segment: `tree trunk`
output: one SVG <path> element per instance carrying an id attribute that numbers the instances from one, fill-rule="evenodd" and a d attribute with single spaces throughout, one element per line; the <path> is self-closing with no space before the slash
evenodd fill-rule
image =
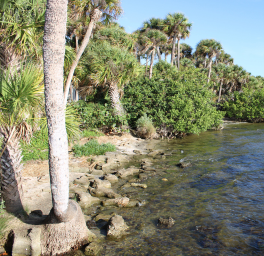
<path id="1" fill-rule="evenodd" d="M 79 49 L 79 42 L 78 44 L 79 40 L 79 39 L 77 35 L 75 35 L 76 49 L 76 53 L 78 53 Z"/>
<path id="2" fill-rule="evenodd" d="M 221 94 L 223 82 L 223 80 L 221 80 L 219 92 L 218 102 L 222 101 L 221 100 Z"/>
<path id="3" fill-rule="evenodd" d="M 117 84 L 114 82 L 110 84 L 108 92 L 110 97 L 111 103 L 112 108 L 113 108 L 116 115 L 120 116 L 124 115 L 124 110 L 120 101 L 119 93 Z"/>
<path id="4" fill-rule="evenodd" d="M 148 56 L 147 54 L 146 60 L 145 73 L 146 77 L 147 76 L 148 70 Z"/>
<path id="5" fill-rule="evenodd" d="M 173 38 L 173 42 L 171 56 L 171 66 L 173 66 L 173 62 L 175 54 L 175 50 L 176 38 L 177 40 L 176 34 Z"/>
<path id="6" fill-rule="evenodd" d="M 152 78 L 153 68 L 155 53 L 155 48 L 153 48 L 151 58 L 150 68 L 149 73 L 149 78 L 151 79 Z"/>
<path id="7" fill-rule="evenodd" d="M 20 210 L 23 210 L 22 202 L 23 202 L 22 177 L 21 173 L 23 166 L 21 162 L 22 158 L 20 146 L 18 138 L 17 140 L 14 136 L 8 141 L 8 136 L 6 136 L 2 146 L 3 153 L 1 157 L 2 177 L 2 194 L 5 205 L 7 211 L 14 213 Z"/>
<path id="8" fill-rule="evenodd" d="M 68 147 L 68 144 L 65 123 L 65 106 L 63 102 L 63 71 L 65 48 L 65 41 L 67 14 L 67 0 L 62 1 L 50 0 L 47 3 L 44 32 L 43 43 L 44 78 L 45 90 L 45 106 L 47 119 L 49 140 L 49 167 L 52 199 L 54 214 L 59 221 L 66 221 L 68 207 L 69 189 Z"/>
<path id="9" fill-rule="evenodd" d="M 210 81 L 211 72 L 212 62 L 212 58 L 210 58 L 209 61 L 209 65 L 208 78 L 207 83 L 211 82 Z"/>
<path id="10" fill-rule="evenodd" d="M 159 61 L 161 61 L 161 55 L 159 46 L 157 46 L 156 49 L 157 49 L 157 53 Z"/>
<path id="11" fill-rule="evenodd" d="M 177 66 L 179 71 L 180 69 L 180 39 L 178 39 L 177 44 L 178 47 L 176 48 L 178 48 L 177 53 L 178 53 L 177 56 Z"/>
<path id="12" fill-rule="evenodd" d="M 86 33 L 79 50 L 77 53 L 76 58 L 73 63 L 69 72 L 65 87 L 64 96 L 64 104 L 66 107 L 67 101 L 67 100 L 70 84 L 76 67 L 85 49 L 89 42 L 94 25 L 101 17 L 102 16 L 102 12 L 98 9 L 95 9 L 91 15 L 91 19 Z"/>

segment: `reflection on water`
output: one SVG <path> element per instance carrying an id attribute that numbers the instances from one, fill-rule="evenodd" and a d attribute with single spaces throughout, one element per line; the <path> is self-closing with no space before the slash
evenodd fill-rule
<path id="1" fill-rule="evenodd" d="M 157 168 L 165 171 L 159 176 L 154 177 L 144 182 L 149 186 L 145 191 L 141 190 L 135 195 L 140 199 L 144 199 L 148 202 L 145 206 L 132 209 L 121 208 L 113 210 L 124 217 L 130 227 L 131 234 L 120 242 L 108 241 L 103 255 L 249 255 L 264 255 L 264 155 L 263 151 L 264 145 L 264 124 L 233 124 L 220 131 L 210 131 L 203 133 L 198 136 L 192 135 L 180 140 L 162 141 L 156 147 L 173 153 L 172 155 L 155 163 Z M 157 226 L 158 217 L 170 217 L 175 218 L 175 225 L 171 228 L 162 228 Z M 192 162 L 192 167 L 181 169 L 175 166 L 180 161 Z M 162 178 L 168 178 L 167 182 L 162 181 Z"/>

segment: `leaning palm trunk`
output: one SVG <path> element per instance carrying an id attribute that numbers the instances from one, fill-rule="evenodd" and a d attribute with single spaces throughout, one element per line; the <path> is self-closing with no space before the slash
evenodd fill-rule
<path id="1" fill-rule="evenodd" d="M 115 114 L 119 116 L 125 115 L 124 114 L 124 110 L 122 105 L 120 101 L 119 93 L 117 84 L 114 82 L 112 82 L 109 87 L 109 94 L 111 102 L 111 105 L 114 110 Z"/>
<path id="2" fill-rule="evenodd" d="M 157 53 L 159 61 L 161 61 L 161 55 L 159 46 L 157 46 L 156 49 L 157 49 Z"/>
<path id="3" fill-rule="evenodd" d="M 2 193 L 3 199 L 5 203 L 6 210 L 13 213 L 18 211 L 23 210 L 22 201 L 23 203 L 22 175 L 21 172 L 24 165 L 21 163 L 22 157 L 21 153 L 22 153 L 20 148 L 19 139 L 13 136 L 8 140 L 6 135 L 6 138 L 3 143 L 2 148 L 1 164 L 2 170 Z"/>
<path id="4" fill-rule="evenodd" d="M 65 87 L 64 96 L 64 104 L 66 107 L 68 95 L 69 89 L 74 72 L 81 57 L 85 49 L 89 42 L 93 28 L 96 22 L 101 18 L 102 14 L 102 13 L 99 9 L 95 9 L 92 14 L 91 16 L 91 20 L 88 27 L 87 31 L 80 47 L 77 53 L 76 58 L 73 63 L 69 72 Z"/>
<path id="5" fill-rule="evenodd" d="M 149 78 L 151 79 L 152 78 L 153 68 L 155 53 L 155 47 L 152 51 L 151 60 L 149 74 Z"/>
<path id="6" fill-rule="evenodd" d="M 176 38 L 177 40 L 176 34 L 173 38 L 173 42 L 171 56 L 171 66 L 173 66 L 173 63 L 175 54 L 175 50 Z"/>

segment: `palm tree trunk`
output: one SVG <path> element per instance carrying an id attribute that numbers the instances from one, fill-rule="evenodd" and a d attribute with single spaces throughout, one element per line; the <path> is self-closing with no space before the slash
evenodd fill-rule
<path id="1" fill-rule="evenodd" d="M 43 43 L 44 77 L 45 91 L 45 106 L 47 119 L 49 140 L 49 167 L 52 199 L 54 215 L 56 216 L 57 220 L 62 222 L 66 221 L 68 208 L 69 196 L 69 178 L 68 155 L 68 146 L 67 135 L 65 125 L 65 106 L 63 100 L 63 71 L 65 48 L 65 41 L 67 13 L 67 0 L 61 1 L 49 0 L 47 4 L 47 8 L 45 20 Z"/>
<path id="2" fill-rule="evenodd" d="M 23 209 L 22 203 L 23 201 L 22 177 L 21 173 L 23 166 L 21 162 L 22 158 L 19 141 L 20 140 L 14 137 L 13 135 L 9 142 L 6 135 L 2 146 L 2 150 L 4 150 L 1 157 L 2 177 L 2 194 L 6 209 L 9 212 L 15 213 L 16 212 Z"/>
<path id="3" fill-rule="evenodd" d="M 79 40 L 79 39 L 77 35 L 75 35 L 76 49 L 76 53 L 78 53 L 79 49 L 79 42 L 78 44 Z"/>
<path id="4" fill-rule="evenodd" d="M 219 92 L 218 102 L 222 101 L 221 100 L 221 94 L 222 90 L 223 80 L 221 80 Z"/>
<path id="5" fill-rule="evenodd" d="M 161 55 L 160 50 L 158 45 L 156 48 L 157 49 L 157 53 L 159 61 L 161 60 Z"/>
<path id="6" fill-rule="evenodd" d="M 69 72 L 65 87 L 64 96 L 64 104 L 66 107 L 67 101 L 67 100 L 70 84 L 76 67 L 85 49 L 89 42 L 94 25 L 101 17 L 102 16 L 102 12 L 98 9 L 95 9 L 92 14 L 90 22 L 84 38 L 81 45 L 79 50 L 77 53 L 76 58 L 73 63 Z"/>
<path id="7" fill-rule="evenodd" d="M 112 82 L 109 87 L 109 94 L 111 102 L 111 105 L 114 110 L 115 114 L 119 116 L 125 115 L 124 114 L 124 110 L 120 101 L 120 99 L 118 89 L 117 83 L 113 82 Z"/>
<path id="8" fill-rule="evenodd" d="M 151 79 L 152 78 L 153 68 L 155 53 L 155 48 L 153 48 L 151 58 L 150 68 L 149 73 L 149 78 Z"/>
<path id="9" fill-rule="evenodd" d="M 147 54 L 146 60 L 145 73 L 146 77 L 147 76 L 148 70 L 148 56 Z"/>
<path id="10" fill-rule="evenodd" d="M 210 81 L 211 71 L 212 63 L 212 59 L 211 57 L 209 61 L 209 65 L 208 78 L 207 83 L 211 82 Z"/>
<path id="11" fill-rule="evenodd" d="M 173 62 L 175 54 L 175 50 L 176 38 L 177 40 L 176 34 L 173 38 L 173 42 L 171 56 L 171 66 L 173 66 Z"/>
<path id="12" fill-rule="evenodd" d="M 180 39 L 178 39 L 177 44 L 177 49 L 178 47 L 177 51 L 178 55 L 177 53 L 177 66 L 179 71 L 180 69 Z"/>

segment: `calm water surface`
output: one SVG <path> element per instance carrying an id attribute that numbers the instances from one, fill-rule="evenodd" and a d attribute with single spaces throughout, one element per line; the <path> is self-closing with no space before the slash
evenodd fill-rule
<path id="1" fill-rule="evenodd" d="M 123 194 L 127 192 L 132 194 L 132 198 L 137 198 L 148 202 L 145 206 L 129 209 L 124 208 L 116 209 L 109 209 L 123 216 L 130 228 L 131 234 L 119 242 L 111 241 L 107 242 L 103 255 L 224 255 L 264 255 L 264 124 L 230 124 L 220 131 L 210 131 L 203 133 L 198 136 L 192 135 L 182 139 L 161 141 L 156 147 L 172 154 L 164 159 L 156 159 L 154 165 L 157 169 L 161 170 L 161 174 L 145 181 L 148 186 L 146 190 L 131 189 L 118 191 Z M 157 221 L 159 217 L 172 217 L 175 221 L 175 225 L 171 228 L 157 227 Z M 181 169 L 175 165 L 181 161 L 192 162 L 192 167 Z M 161 179 L 168 178 L 167 182 Z"/>

